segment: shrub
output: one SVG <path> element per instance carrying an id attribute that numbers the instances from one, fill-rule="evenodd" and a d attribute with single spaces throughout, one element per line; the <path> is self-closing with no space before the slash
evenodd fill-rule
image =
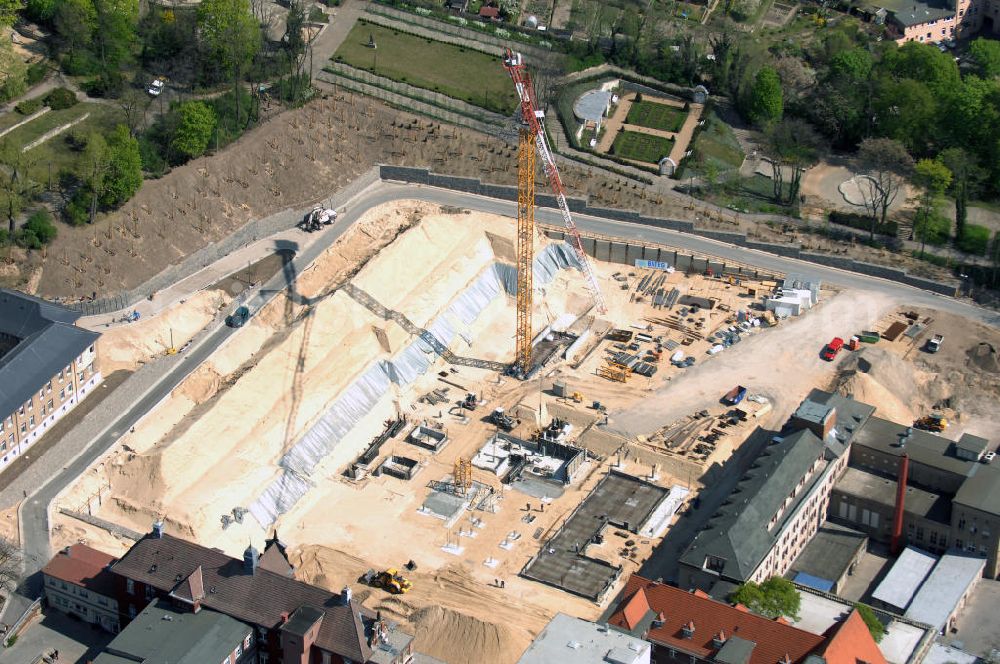
<path id="1" fill-rule="evenodd" d="M 64 72 L 72 76 L 85 76 L 94 75 L 99 69 L 99 64 L 96 58 L 90 52 L 83 49 L 77 49 L 63 58 L 61 63 Z"/>
<path id="2" fill-rule="evenodd" d="M 57 236 L 57 229 L 53 222 L 50 214 L 44 210 L 39 210 L 32 214 L 22 228 L 21 231 L 24 236 L 30 234 L 40 245 L 49 244 Z M 39 248 L 39 246 L 31 246 L 28 248 Z M 34 242 L 29 242 L 29 244 L 34 244 Z"/>
<path id="3" fill-rule="evenodd" d="M 63 217 L 66 222 L 72 226 L 81 226 L 87 224 L 89 220 L 89 212 L 87 199 L 87 193 L 84 189 L 80 189 L 66 205 L 63 209 Z"/>
<path id="4" fill-rule="evenodd" d="M 834 210 L 829 212 L 828 217 L 829 221 L 834 224 L 842 225 L 861 230 L 869 231 L 871 226 L 871 220 L 869 216 L 855 213 L 838 211 Z M 895 237 L 898 232 L 898 224 L 892 221 L 888 221 L 884 224 L 876 224 L 875 233 Z"/>
<path id="5" fill-rule="evenodd" d="M 139 149 L 143 172 L 150 177 L 155 178 L 162 177 L 168 170 L 168 165 L 161 153 L 157 143 L 145 137 L 139 139 Z"/>
<path id="6" fill-rule="evenodd" d="M 957 245 L 960 250 L 971 254 L 984 255 L 988 249 L 990 237 L 990 230 L 986 227 L 974 224 L 966 224 L 962 238 L 958 240 Z"/>
<path id="7" fill-rule="evenodd" d="M 43 98 L 44 103 L 53 110 L 60 110 L 72 107 L 79 102 L 74 92 L 66 88 L 59 87 L 52 90 Z"/>
<path id="8" fill-rule="evenodd" d="M 45 61 L 41 61 L 29 66 L 26 75 L 26 81 L 28 86 L 33 86 L 39 83 L 44 79 L 48 72 L 48 67 Z"/>
<path id="9" fill-rule="evenodd" d="M 941 246 L 947 243 L 950 236 L 952 221 L 948 218 L 938 213 L 931 213 L 927 218 L 919 218 L 915 223 L 914 228 L 916 237 L 920 240 L 934 246 Z"/>
<path id="10" fill-rule="evenodd" d="M 15 106 L 15 110 L 20 114 L 27 116 L 32 114 L 40 110 L 43 104 L 42 100 L 37 98 L 27 99 L 22 101 Z"/>
<path id="11" fill-rule="evenodd" d="M 81 152 L 85 149 L 88 143 L 89 137 L 88 133 L 86 131 L 75 129 L 71 129 L 66 135 L 64 140 L 69 147 L 74 151 Z"/>
<path id="12" fill-rule="evenodd" d="M 123 91 L 125 84 L 125 80 L 123 76 L 120 72 L 112 72 L 89 80 L 83 83 L 82 87 L 87 94 L 94 97 L 117 98 Z"/>

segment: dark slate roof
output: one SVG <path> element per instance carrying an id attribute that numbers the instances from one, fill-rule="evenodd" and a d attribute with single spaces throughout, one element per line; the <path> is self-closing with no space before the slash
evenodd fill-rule
<path id="1" fill-rule="evenodd" d="M 167 600 L 159 600 L 148 605 L 106 648 L 104 652 L 94 660 L 94 664 L 115 664 L 128 661 L 146 664 L 201 664 L 221 662 L 253 632 L 252 627 L 221 613 L 209 610 L 202 610 L 197 613 L 175 610 Z"/>
<path id="2" fill-rule="evenodd" d="M 136 543 L 111 569 L 117 574 L 154 587 L 163 592 L 171 592 L 200 565 L 206 594 L 201 606 L 221 612 L 245 622 L 271 629 L 279 627 L 285 617 L 290 616 L 302 606 L 317 607 L 324 612 L 323 622 L 315 644 L 321 648 L 356 661 L 367 661 L 372 651 L 365 636 L 375 615 L 355 601 L 343 603 L 342 596 L 273 572 L 258 568 L 254 574 L 246 572 L 243 560 L 235 559 L 218 551 L 165 534 L 160 538 L 150 535 Z"/>
<path id="3" fill-rule="evenodd" d="M 294 568 L 288 559 L 285 545 L 279 541 L 276 534 L 274 538 L 268 540 L 263 553 L 259 556 L 259 568 L 267 570 L 285 576 L 293 576 L 294 572 Z"/>
<path id="4" fill-rule="evenodd" d="M 825 446 L 810 430 L 801 430 L 769 445 L 756 460 L 718 512 L 696 536 L 693 542 L 681 556 L 682 563 L 699 568 L 704 566 L 706 556 L 712 556 L 726 561 L 720 575 L 725 578 L 742 581 L 748 578 L 773 545 L 776 536 L 785 521 L 795 510 L 822 473 L 817 471 L 809 486 L 803 487 L 796 498 L 783 513 L 782 517 L 772 529 L 767 529 L 771 519 L 813 463 L 824 454 Z"/>
<path id="5" fill-rule="evenodd" d="M 954 502 L 995 515 L 1000 515 L 1000 467 L 980 463 L 976 463 L 967 478 L 963 483 L 955 497 Z"/>
<path id="6" fill-rule="evenodd" d="M 724 664 L 747 664 L 750 660 L 751 656 L 756 645 L 754 642 L 735 636 L 730 636 L 714 656 L 715 660 Z"/>
<path id="7" fill-rule="evenodd" d="M 60 306 L 9 289 L 0 289 L 0 332 L 18 338 L 20 343 L 0 358 L 0 417 L 5 417 L 29 400 L 34 393 L 57 373 L 68 365 L 100 337 L 98 333 L 78 328 L 74 324 L 81 314 Z"/>
<path id="8" fill-rule="evenodd" d="M 834 445 L 832 441 L 826 441 L 831 448 L 841 454 L 873 415 L 875 411 L 875 407 L 846 396 L 813 388 L 805 400 L 836 408 L 836 422 L 834 428 L 834 437 L 841 446 Z"/>
<path id="9" fill-rule="evenodd" d="M 868 500 L 885 506 L 891 514 L 895 506 L 898 482 L 875 474 L 859 468 L 848 467 L 833 489 L 840 493 Z M 951 523 L 951 502 L 948 496 L 907 484 L 905 500 L 905 512 L 946 525 Z"/>
<path id="10" fill-rule="evenodd" d="M 954 453 L 955 442 L 932 433 L 873 416 L 855 437 L 855 444 L 897 457 L 904 452 L 908 455 L 911 461 L 919 463 L 960 476 L 966 476 L 978 463 L 958 458 Z M 905 445 L 901 446 L 900 442 L 905 438 Z"/>
<path id="11" fill-rule="evenodd" d="M 824 522 L 793 563 L 788 573 L 788 578 L 793 578 L 798 573 L 804 573 L 814 577 L 831 581 L 837 581 L 850 566 L 857 556 L 859 550 L 865 547 L 868 538 L 865 534 L 844 526 L 828 522 Z"/>
<path id="12" fill-rule="evenodd" d="M 287 623 L 282 626 L 282 631 L 286 631 L 296 636 L 303 637 L 318 621 L 322 620 L 325 614 L 321 609 L 310 606 L 301 606 L 290 617 Z"/>

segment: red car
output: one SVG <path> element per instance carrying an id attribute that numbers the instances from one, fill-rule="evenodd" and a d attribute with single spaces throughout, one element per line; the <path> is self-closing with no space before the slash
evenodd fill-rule
<path id="1" fill-rule="evenodd" d="M 839 352 L 843 347 L 844 343 L 843 339 L 835 336 L 828 345 L 826 345 L 821 353 L 822 360 L 833 361 Z"/>

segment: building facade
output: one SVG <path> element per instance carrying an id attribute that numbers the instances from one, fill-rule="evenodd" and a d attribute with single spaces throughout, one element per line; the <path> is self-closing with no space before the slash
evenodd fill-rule
<path id="1" fill-rule="evenodd" d="M 945 41 L 970 38 L 979 33 L 996 35 L 1000 29 L 1000 0 L 957 0 L 957 2 L 942 2 L 938 0 L 923 0 L 919 2 L 902 4 L 890 11 L 889 23 L 891 28 L 890 35 L 900 45 L 913 41 L 923 43 L 939 43 Z"/>
<path id="2" fill-rule="evenodd" d="M 96 346 L 99 334 L 76 326 L 80 313 L 10 290 L 0 289 L 0 471 L 33 445 L 57 421 L 69 412 L 102 381 Z"/>
<path id="3" fill-rule="evenodd" d="M 899 480 L 905 455 L 906 475 L 900 545 L 909 544 L 939 555 L 953 548 L 985 558 L 984 575 L 996 579 L 1000 570 L 1000 467 L 984 462 L 989 443 L 980 437 L 966 435 L 956 441 L 879 418 L 872 418 L 856 438 L 850 452 L 850 468 L 832 492 L 829 518 L 866 533 L 877 542 L 891 543 Z"/>
<path id="4" fill-rule="evenodd" d="M 44 598 L 49 607 L 80 619 L 112 633 L 118 633 L 120 627 L 118 603 L 115 594 L 116 586 L 114 576 L 108 569 L 115 560 L 113 557 L 82 544 L 75 544 L 57 553 L 42 570 Z"/>

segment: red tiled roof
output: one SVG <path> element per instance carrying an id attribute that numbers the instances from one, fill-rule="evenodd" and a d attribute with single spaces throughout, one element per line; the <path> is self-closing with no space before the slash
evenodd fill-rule
<path id="1" fill-rule="evenodd" d="M 642 620 L 651 609 L 644 592 L 641 588 L 625 603 L 622 612 L 626 625 L 630 629 L 634 629 Z"/>
<path id="2" fill-rule="evenodd" d="M 713 645 L 713 636 L 723 632 L 730 637 L 736 636 L 756 644 L 747 664 L 776 664 L 787 656 L 792 664 L 798 664 L 825 642 L 824 637 L 752 613 L 741 611 L 727 604 L 633 575 L 626 585 L 624 596 L 631 598 L 637 593 L 642 592 L 652 610 L 661 613 L 664 621 L 662 627 L 654 627 L 649 630 L 648 639 L 706 659 L 710 658 L 718 649 Z M 618 609 L 608 623 L 630 630 L 624 609 Z M 681 628 L 693 622 L 695 629 L 691 638 L 684 638 Z"/>
<path id="3" fill-rule="evenodd" d="M 114 597 L 114 575 L 106 568 L 117 559 L 105 553 L 82 544 L 75 544 L 56 554 L 42 570 L 43 574 L 87 589 L 96 593 L 109 597 Z"/>
<path id="4" fill-rule="evenodd" d="M 480 8 L 479 12 L 479 16 L 487 18 L 499 18 L 500 14 L 500 8 L 496 7 L 485 6 Z"/>
<path id="5" fill-rule="evenodd" d="M 827 632 L 827 642 L 821 654 L 828 664 L 855 664 L 860 661 L 869 664 L 887 664 L 887 662 L 876 644 L 858 610 L 854 609 L 846 620 L 831 627 Z"/>

